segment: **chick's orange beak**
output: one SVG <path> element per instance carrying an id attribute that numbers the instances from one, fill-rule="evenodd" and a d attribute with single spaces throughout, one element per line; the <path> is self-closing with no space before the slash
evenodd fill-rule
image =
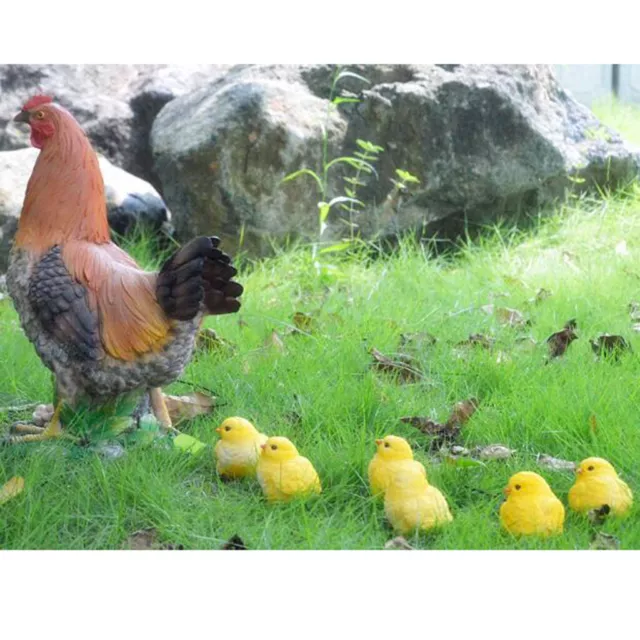
<path id="1" fill-rule="evenodd" d="M 503 492 L 506 497 L 508 497 L 512 491 L 510 487 L 509 488 L 508 486 L 504 488 Z"/>
<path id="2" fill-rule="evenodd" d="M 261 450 L 263 450 L 263 452 L 266 448 L 266 443 L 260 445 Z"/>
<path id="3" fill-rule="evenodd" d="M 14 118 L 14 122 L 27 123 L 29 123 L 30 119 L 30 115 L 28 111 L 21 110 Z"/>
<path id="4" fill-rule="evenodd" d="M 218 427 L 214 430 L 218 433 L 221 433 L 222 430 L 221 427 Z"/>
<path id="5" fill-rule="evenodd" d="M 580 467 L 579 466 L 576 470 L 577 475 L 578 474 L 582 474 L 583 473 L 583 469 Z"/>
<path id="6" fill-rule="evenodd" d="M 376 445 L 379 445 L 383 443 L 382 439 L 376 439 L 375 441 Z"/>

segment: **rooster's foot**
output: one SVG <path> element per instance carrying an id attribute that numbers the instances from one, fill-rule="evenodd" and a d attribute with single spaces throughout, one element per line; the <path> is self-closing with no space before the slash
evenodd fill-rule
<path id="1" fill-rule="evenodd" d="M 23 434 L 10 436 L 6 439 L 8 444 L 19 444 L 31 442 L 37 442 L 57 438 L 62 436 L 62 426 L 59 417 L 60 410 L 62 405 L 60 403 L 56 408 L 50 421 L 44 428 L 33 425 L 25 424 L 16 424 L 13 429 L 14 433 Z"/>
<path id="2" fill-rule="evenodd" d="M 151 408 L 154 416 L 161 425 L 162 429 L 176 433 L 180 432 L 173 427 L 171 418 L 168 411 L 164 395 L 161 388 L 152 388 L 149 392 Z"/>

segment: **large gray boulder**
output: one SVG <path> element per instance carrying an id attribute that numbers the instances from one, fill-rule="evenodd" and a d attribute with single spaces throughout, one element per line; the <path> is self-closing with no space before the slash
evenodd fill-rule
<path id="1" fill-rule="evenodd" d="M 295 237 L 317 239 L 317 204 L 319 197 L 314 181 L 307 177 L 282 184 L 285 175 L 303 167 L 320 169 L 322 126 L 329 132 L 329 157 L 353 154 L 356 139 L 368 140 L 385 148 L 378 163 L 378 176 L 368 176 L 358 196 L 369 205 L 355 220 L 364 236 L 416 229 L 459 231 L 466 224 L 480 224 L 552 203 L 571 190 L 617 185 L 638 176 L 640 155 L 561 89 L 549 67 L 541 65 L 370 65 L 349 67 L 371 80 L 370 86 L 350 77 L 343 87 L 360 96 L 361 102 L 331 106 L 327 100 L 334 68 L 326 65 L 284 66 L 251 65 L 234 69 L 202 88 L 173 100 L 164 106 L 152 125 L 151 144 L 156 170 L 180 237 L 216 232 L 232 243 L 243 237 L 244 248 L 256 254 L 267 250 L 272 238 Z M 403 199 L 391 198 L 397 167 L 411 172 L 421 180 Z M 326 239 L 345 234 L 338 207 L 331 210 Z M 330 173 L 329 196 L 342 195 L 342 172 Z"/>
<path id="2" fill-rule="evenodd" d="M 60 104 L 71 111 L 87 132 L 95 147 L 115 164 L 140 177 L 154 181 L 150 151 L 148 143 L 151 125 L 156 115 L 165 104 L 176 97 L 208 83 L 226 72 L 232 65 L 60 65 L 0 64 L 0 150 L 12 150 L 30 146 L 27 128 L 13 123 L 12 118 L 26 100 L 34 94 L 43 93 L 50 95 Z"/>
<path id="3" fill-rule="evenodd" d="M 346 134 L 347 121 L 340 113 L 332 110 L 327 118 L 327 101 L 315 96 L 302 84 L 275 77 L 254 77 L 241 73 L 235 81 L 221 83 L 216 90 L 202 89 L 185 96 L 178 109 L 163 110 L 152 131 L 152 144 L 165 197 L 181 210 L 176 231 L 179 237 L 186 238 L 202 232 L 214 232 L 222 238 L 226 247 L 237 246 L 240 234 L 244 234 L 244 248 L 253 253 L 262 253 L 269 233 L 276 237 L 291 235 L 312 236 L 318 226 L 315 185 L 306 179 L 290 183 L 285 189 L 280 183 L 285 175 L 303 166 L 318 166 L 322 155 L 322 125 L 327 129 L 330 154 L 338 153 Z M 332 180 L 332 189 L 339 188 L 338 180 Z"/>
<path id="4" fill-rule="evenodd" d="M 105 184 L 105 191 L 110 227 L 118 233 L 123 234 L 140 224 L 156 230 L 170 230 L 171 214 L 161 197 L 152 185 L 116 167 L 103 156 L 99 156 L 100 167 Z M 6 270 L 8 254 L 24 199 L 26 187 L 39 151 L 32 148 L 12 151 L 0 152 L 0 273 Z"/>

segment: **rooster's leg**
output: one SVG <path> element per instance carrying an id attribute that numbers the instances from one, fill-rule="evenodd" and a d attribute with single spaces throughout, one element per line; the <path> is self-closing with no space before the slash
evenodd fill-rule
<path id="1" fill-rule="evenodd" d="M 149 392 L 151 407 L 153 414 L 163 428 L 170 431 L 177 432 L 177 430 L 173 427 L 171 418 L 168 411 L 163 393 L 161 388 L 152 388 Z"/>
<path id="2" fill-rule="evenodd" d="M 30 433 L 26 435 L 15 436 L 11 436 L 7 439 L 10 444 L 19 444 L 31 442 L 37 442 L 57 438 L 62 436 L 62 427 L 59 416 L 62 406 L 62 402 L 59 402 L 56 407 L 53 416 L 45 428 L 35 433 Z"/>

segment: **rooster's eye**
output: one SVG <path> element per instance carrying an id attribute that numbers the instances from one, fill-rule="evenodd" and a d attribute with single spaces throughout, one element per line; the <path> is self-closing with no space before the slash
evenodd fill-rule
<path id="1" fill-rule="evenodd" d="M 271 445 L 271 449 L 273 450 L 277 450 L 277 445 Z"/>
<path id="2" fill-rule="evenodd" d="M 516 483 L 515 488 L 516 490 L 520 490 L 521 489 L 521 485 L 517 484 Z"/>
<path id="3" fill-rule="evenodd" d="M 42 111 L 37 111 L 35 114 L 35 118 L 39 120 L 42 120 L 45 116 L 44 112 Z"/>
<path id="4" fill-rule="evenodd" d="M 592 471 L 594 470 L 594 466 L 589 466 L 588 469 L 588 471 Z"/>

